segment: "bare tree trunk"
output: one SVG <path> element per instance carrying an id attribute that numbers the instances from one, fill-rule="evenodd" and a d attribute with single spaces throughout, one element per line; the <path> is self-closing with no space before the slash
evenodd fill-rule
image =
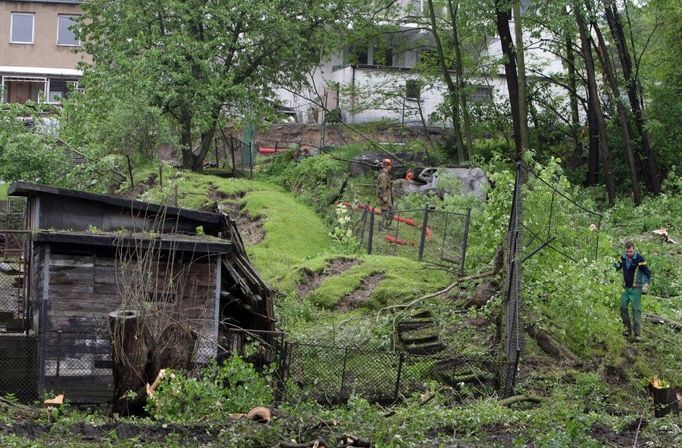
<path id="1" fill-rule="evenodd" d="M 456 87 L 448 68 L 441 40 L 438 31 L 433 0 L 428 0 L 428 7 L 431 26 L 431 30 L 434 40 L 436 46 L 437 54 L 443 77 L 448 89 L 448 96 L 452 112 L 452 117 L 459 162 L 465 161 L 463 144 L 461 132 L 459 113 L 459 101 Z"/>
<path id="2" fill-rule="evenodd" d="M 522 21 L 521 15 L 520 0 L 513 0 L 513 6 L 514 24 L 516 44 L 515 48 L 516 52 L 518 87 L 518 96 L 519 122 L 520 138 L 522 146 L 522 155 L 530 146 L 529 140 L 528 117 L 528 102 L 527 85 L 525 71 L 525 62 L 523 38 Z"/>
<path id="3" fill-rule="evenodd" d="M 573 41 L 570 35 L 566 37 L 566 62 L 569 88 L 569 101 L 571 113 L 571 133 L 574 143 L 574 150 L 579 159 L 582 155 L 582 146 L 580 140 L 580 130 L 581 126 L 579 114 L 577 91 L 577 84 L 575 62 L 575 53 L 573 47 Z"/>
<path id="4" fill-rule="evenodd" d="M 645 179 L 649 190 L 655 194 L 661 193 L 661 173 L 651 144 L 651 140 L 648 132 L 646 128 L 642 109 L 639 94 L 642 88 L 638 89 L 639 80 L 637 74 L 633 73 L 632 60 L 627 45 L 623 26 L 614 0 L 607 0 L 604 5 L 606 18 L 612 35 L 616 44 L 623 72 L 628 88 L 628 96 L 631 108 L 634 114 L 636 127 L 641 138 L 645 165 Z"/>
<path id="5" fill-rule="evenodd" d="M 605 80 L 610 89 L 610 95 L 611 101 L 615 103 L 625 147 L 627 160 L 631 178 L 633 198 L 635 205 L 640 205 L 642 199 L 634 153 L 627 115 L 626 111 L 620 97 L 620 93 L 617 80 L 615 77 L 612 62 L 601 31 L 596 23 L 592 21 L 592 25 L 598 40 L 598 47 L 596 47 L 596 51 L 601 63 Z M 591 14 L 591 9 L 588 1 L 586 6 Z"/>
<path id="6" fill-rule="evenodd" d="M 496 25 L 500 39 L 501 49 L 504 56 L 505 77 L 508 89 L 513 123 L 516 154 L 516 159 L 521 159 L 523 152 L 523 147 L 521 139 L 520 123 L 520 119 L 518 107 L 519 101 L 519 95 L 516 60 L 511 33 L 509 25 L 510 13 L 510 0 L 495 0 L 495 5 Z"/>
<path id="7" fill-rule="evenodd" d="M 588 132 L 587 174 L 586 179 L 586 186 L 594 186 L 598 185 L 600 176 L 600 163 L 599 140 L 599 134 L 598 125 L 592 102 L 589 91 L 587 93 L 587 104 L 586 108 Z"/>
<path id="8" fill-rule="evenodd" d="M 203 163 L 211 147 L 217 128 L 216 124 L 213 124 L 210 129 L 202 133 L 201 138 L 200 150 L 198 154 L 193 156 L 192 171 L 201 171 L 203 168 Z"/>
<path id="9" fill-rule="evenodd" d="M 450 15 L 453 38 L 453 44 L 455 51 L 455 70 L 458 93 L 461 105 L 464 128 L 464 136 L 466 140 L 467 158 L 470 161 L 473 157 L 473 150 L 471 128 L 470 118 L 467 103 L 460 42 L 458 29 L 457 18 L 459 4 L 453 4 L 452 0 L 448 0 L 448 10 Z"/>
<path id="10" fill-rule="evenodd" d="M 607 132 L 598 92 L 594 62 L 592 55 L 590 42 L 591 40 L 584 17 L 577 0 L 574 0 L 573 5 L 580 36 L 582 52 L 585 63 L 585 68 L 588 80 L 589 97 L 596 121 L 598 131 L 600 147 L 604 164 L 604 174 L 609 203 L 612 205 L 616 202 L 616 192 Z"/>
<path id="11" fill-rule="evenodd" d="M 188 110 L 183 110 L 180 115 L 181 127 L 181 134 L 180 139 L 182 155 L 182 167 L 185 169 L 192 169 L 193 163 L 193 150 L 192 127 L 192 119 L 191 114 Z"/>

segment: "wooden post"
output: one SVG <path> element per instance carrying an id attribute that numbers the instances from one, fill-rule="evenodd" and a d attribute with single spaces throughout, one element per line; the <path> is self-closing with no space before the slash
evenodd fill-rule
<path id="1" fill-rule="evenodd" d="M 129 155 L 126 155 L 127 163 L 128 170 L 131 187 L 131 189 L 135 187 L 134 183 L 132 167 L 131 161 Z"/>

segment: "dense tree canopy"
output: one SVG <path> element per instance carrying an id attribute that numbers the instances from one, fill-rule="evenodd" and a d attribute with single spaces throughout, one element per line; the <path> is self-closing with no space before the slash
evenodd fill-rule
<path id="1" fill-rule="evenodd" d="M 351 28 L 360 3 L 354 0 L 292 1 L 235 1 L 227 2 L 202 0 L 141 2 L 130 0 L 93 0 L 84 4 L 85 13 L 82 24 L 83 49 L 92 56 L 93 64 L 86 69 L 85 85 L 102 95 L 119 93 L 121 86 L 145 98 L 173 120 L 179 131 L 184 168 L 200 169 L 222 114 L 229 113 L 233 116 L 247 116 L 273 96 L 272 90 L 275 85 L 296 87 L 304 83 L 307 71 L 318 63 L 334 39 Z"/>

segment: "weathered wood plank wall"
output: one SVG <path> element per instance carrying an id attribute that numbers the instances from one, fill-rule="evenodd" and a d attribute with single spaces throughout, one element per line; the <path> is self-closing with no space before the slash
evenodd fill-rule
<path id="1" fill-rule="evenodd" d="M 113 256 L 81 255 L 51 253 L 49 261 L 49 274 L 46 330 L 43 341 L 46 347 L 45 356 L 45 390 L 68 391 L 70 400 L 84 402 L 98 402 L 110 400 L 113 389 L 111 366 L 111 349 L 109 339 L 108 314 L 120 307 L 122 290 L 117 275 L 117 264 Z M 205 257 L 196 262 L 178 261 L 174 263 L 159 262 L 150 267 L 154 280 L 151 289 L 139 288 L 148 291 L 149 299 L 146 304 L 151 321 L 178 322 L 188 326 L 198 333 L 198 347 L 194 362 L 207 362 L 215 353 L 215 337 L 216 257 Z M 175 293 L 173 302 L 154 302 L 154 291 L 159 297 L 170 292 Z M 140 273 L 131 273 L 135 268 L 127 268 L 127 274 L 133 278 L 141 278 Z M 159 333 L 164 329 L 159 326 L 155 330 Z"/>

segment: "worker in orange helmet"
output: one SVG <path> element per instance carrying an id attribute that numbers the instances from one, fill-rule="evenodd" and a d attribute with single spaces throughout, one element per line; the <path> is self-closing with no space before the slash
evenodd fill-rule
<path id="1" fill-rule="evenodd" d="M 394 201 L 392 187 L 392 183 L 389 174 L 393 164 L 392 160 L 387 158 L 382 160 L 382 169 L 377 177 L 377 205 L 381 210 L 382 218 L 382 223 L 380 223 L 379 227 L 387 230 L 390 226 L 394 213 L 393 209 L 394 205 Z"/>

